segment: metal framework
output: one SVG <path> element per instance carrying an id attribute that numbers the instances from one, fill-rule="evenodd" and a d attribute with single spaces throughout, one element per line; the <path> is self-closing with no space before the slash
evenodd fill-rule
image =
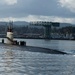
<path id="1" fill-rule="evenodd" d="M 44 31 L 44 36 L 46 39 L 50 39 L 51 37 L 51 26 L 58 27 L 59 27 L 59 23 L 57 22 L 50 22 L 42 21 L 38 21 L 36 22 L 30 22 L 30 25 L 41 26 L 41 25 L 44 26 L 45 30 Z"/>

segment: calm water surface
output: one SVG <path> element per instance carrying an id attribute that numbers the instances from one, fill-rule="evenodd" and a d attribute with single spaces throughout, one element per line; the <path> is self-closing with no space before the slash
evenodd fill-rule
<path id="1" fill-rule="evenodd" d="M 17 39 L 19 40 L 23 40 L 27 42 L 27 45 L 32 46 L 44 47 L 46 48 L 55 49 L 62 50 L 66 52 L 70 53 L 70 55 L 62 55 L 58 54 L 60 55 L 54 54 L 48 54 L 37 52 L 30 52 L 25 49 L 27 48 L 17 46 L 13 46 L 3 45 L 1 43 L 0 48 L 0 75 L 15 75 L 13 74 L 18 75 L 75 75 L 75 54 L 74 56 L 75 52 L 75 41 L 63 41 L 59 40 L 61 41 L 56 40 L 52 41 L 54 40 L 33 40 L 29 39 L 31 40 L 25 39 L 26 40 L 22 39 Z"/>

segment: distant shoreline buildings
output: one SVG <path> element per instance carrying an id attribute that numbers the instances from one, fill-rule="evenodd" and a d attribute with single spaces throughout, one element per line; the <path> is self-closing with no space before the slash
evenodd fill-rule
<path id="1" fill-rule="evenodd" d="M 29 38 L 33 39 L 31 38 L 36 39 L 36 38 L 39 39 L 75 39 L 75 26 L 71 24 L 67 23 L 63 23 L 53 22 L 48 22 L 42 21 L 32 22 L 28 23 L 23 21 L 24 22 L 19 21 L 21 22 L 17 21 L 19 22 L 13 22 L 14 33 L 13 31 L 14 35 L 14 37 L 17 38 Z M 5 22 L 0 22 L 0 37 L 5 37 L 6 33 L 7 29 L 6 31 L 7 27 L 7 23 Z"/>

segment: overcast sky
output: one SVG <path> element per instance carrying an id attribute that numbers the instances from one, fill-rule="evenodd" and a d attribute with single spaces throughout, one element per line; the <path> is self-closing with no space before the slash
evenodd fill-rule
<path id="1" fill-rule="evenodd" d="M 16 21 L 47 21 L 60 22 L 75 23 L 75 0 L 0 0 L 0 21 L 7 21 L 11 20 Z"/>

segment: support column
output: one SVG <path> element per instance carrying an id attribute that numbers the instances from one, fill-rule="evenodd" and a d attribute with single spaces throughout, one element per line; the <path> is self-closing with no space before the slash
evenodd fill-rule
<path id="1" fill-rule="evenodd" d="M 44 36 L 46 39 L 50 39 L 51 37 L 51 26 L 50 25 L 48 26 L 44 26 L 45 30 L 44 31 Z"/>

